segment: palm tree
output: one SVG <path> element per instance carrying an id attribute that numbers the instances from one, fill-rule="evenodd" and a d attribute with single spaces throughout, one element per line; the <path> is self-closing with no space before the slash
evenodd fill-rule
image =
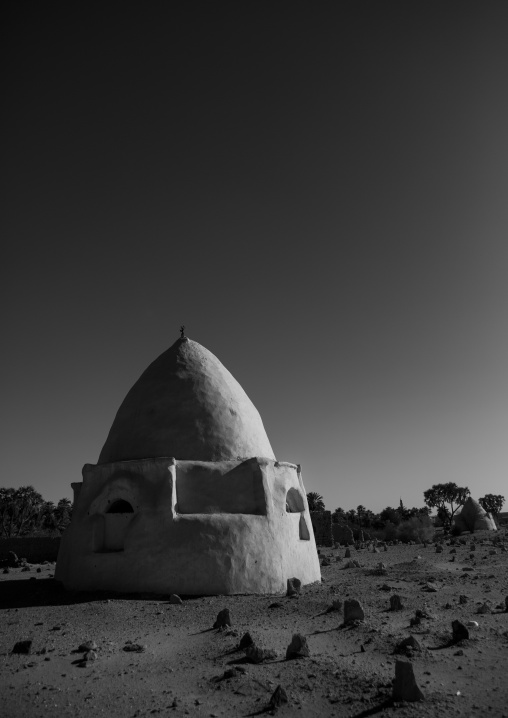
<path id="1" fill-rule="evenodd" d="M 325 506 L 323 498 L 319 493 L 315 492 L 307 492 L 307 498 L 309 509 L 309 511 L 319 511 L 317 512 L 325 511 Z"/>
<path id="2" fill-rule="evenodd" d="M 345 512 L 341 507 L 337 507 L 332 514 L 332 522 L 338 524 L 345 520 Z"/>
<path id="3" fill-rule="evenodd" d="M 365 510 L 364 514 L 363 512 L 364 526 L 365 526 L 369 528 L 371 527 L 375 519 L 375 514 L 370 510 Z"/>

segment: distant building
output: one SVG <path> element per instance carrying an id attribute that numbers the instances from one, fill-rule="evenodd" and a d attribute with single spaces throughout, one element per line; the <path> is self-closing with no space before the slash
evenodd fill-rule
<path id="1" fill-rule="evenodd" d="M 485 511 L 481 505 L 470 496 L 469 496 L 461 508 L 456 513 L 453 518 L 453 525 L 463 531 L 468 531 L 472 532 L 480 530 L 496 530 L 496 525 L 490 514 Z"/>

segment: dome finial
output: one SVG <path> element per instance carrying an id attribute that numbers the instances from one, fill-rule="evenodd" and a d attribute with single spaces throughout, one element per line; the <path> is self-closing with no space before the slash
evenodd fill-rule
<path id="1" fill-rule="evenodd" d="M 181 325 L 180 330 L 181 338 L 185 338 L 185 325 Z"/>

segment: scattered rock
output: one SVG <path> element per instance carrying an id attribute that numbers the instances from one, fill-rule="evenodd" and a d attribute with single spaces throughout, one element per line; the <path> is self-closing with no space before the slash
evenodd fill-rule
<path id="1" fill-rule="evenodd" d="M 287 596 L 294 596 L 300 594 L 301 588 L 301 582 L 299 578 L 294 577 L 287 580 Z"/>
<path id="2" fill-rule="evenodd" d="M 224 673 L 220 676 L 219 676 L 214 679 L 216 682 L 233 678 L 237 675 L 236 671 L 233 669 L 228 669 L 224 671 Z"/>
<path id="3" fill-rule="evenodd" d="M 286 692 L 284 688 L 280 685 L 278 685 L 271 697 L 269 703 L 269 709 L 274 710 L 286 703 L 288 703 L 288 697 Z"/>
<path id="4" fill-rule="evenodd" d="M 342 601 L 340 599 L 336 599 L 332 601 L 332 604 L 327 607 L 326 612 L 328 613 L 336 611 L 341 612 L 343 607 Z"/>
<path id="5" fill-rule="evenodd" d="M 344 624 L 349 624 L 355 621 L 363 621 L 365 617 L 364 611 L 362 606 L 360 602 L 356 599 L 346 599 L 344 602 Z"/>
<path id="6" fill-rule="evenodd" d="M 387 591 L 392 591 L 391 586 L 387 585 L 389 584 L 384 583 L 381 587 L 380 590 Z"/>
<path id="7" fill-rule="evenodd" d="M 97 660 L 98 658 L 98 654 L 93 650 L 87 652 L 84 656 L 84 661 L 87 662 L 92 662 Z"/>
<path id="8" fill-rule="evenodd" d="M 347 569 L 350 568 L 360 568 L 360 564 L 358 560 L 352 559 L 351 559 L 345 564 L 344 564 L 343 568 Z"/>
<path id="9" fill-rule="evenodd" d="M 321 561 L 321 566 L 326 567 L 331 565 L 331 564 L 330 560 L 326 557 L 324 557 Z"/>
<path id="10" fill-rule="evenodd" d="M 395 594 L 390 597 L 390 611 L 394 611 L 403 610 L 404 607 L 398 594 Z"/>
<path id="11" fill-rule="evenodd" d="M 424 697 L 416 682 L 412 665 L 409 661 L 397 660 L 395 667 L 395 679 L 393 685 L 393 701 L 407 701 L 412 702 L 424 700 Z"/>
<path id="12" fill-rule="evenodd" d="M 218 614 L 215 622 L 213 626 L 214 629 L 224 628 L 232 625 L 231 620 L 229 609 L 223 608 Z"/>
<path id="13" fill-rule="evenodd" d="M 487 603 L 483 603 L 477 610 L 478 615 L 479 614 L 488 614 L 492 613 L 492 609 L 490 607 Z"/>
<path id="14" fill-rule="evenodd" d="M 124 651 L 129 652 L 136 652 L 138 653 L 145 652 L 146 648 L 146 647 L 140 644 L 129 642 L 127 642 L 123 649 Z"/>
<path id="15" fill-rule="evenodd" d="M 440 553 L 444 550 L 443 549 L 442 545 L 438 544 L 436 546 L 436 553 Z"/>
<path id="16" fill-rule="evenodd" d="M 455 619 L 452 623 L 452 631 L 453 641 L 456 642 L 469 639 L 469 632 L 465 625 L 461 622 Z"/>
<path id="17" fill-rule="evenodd" d="M 79 652 L 83 652 L 96 651 L 98 647 L 95 641 L 91 640 L 92 641 L 87 641 L 80 644 L 77 650 Z"/>
<path id="18" fill-rule="evenodd" d="M 245 648 L 245 653 L 246 657 L 251 663 L 258 664 L 265 661 L 270 660 L 274 660 L 277 656 L 276 652 L 271 649 L 264 649 L 254 644 Z"/>
<path id="19" fill-rule="evenodd" d="M 465 624 L 469 627 L 474 628 L 478 628 L 479 626 L 478 622 L 477 622 L 473 620 L 470 620 Z"/>
<path id="20" fill-rule="evenodd" d="M 239 645 L 239 649 L 244 649 L 252 645 L 254 645 L 254 642 L 250 633 L 246 631 L 240 640 Z"/>
<path id="21" fill-rule="evenodd" d="M 459 604 L 467 604 L 468 602 L 468 597 L 465 595 L 460 595 L 459 598 Z"/>
<path id="22" fill-rule="evenodd" d="M 409 636 L 403 640 L 397 645 L 395 649 L 395 653 L 405 654 L 410 656 L 414 650 L 419 652 L 422 650 L 422 646 L 414 636 Z"/>
<path id="23" fill-rule="evenodd" d="M 11 652 L 13 654 L 22 654 L 27 655 L 31 653 L 31 651 L 33 640 L 23 640 L 17 642 L 14 646 Z"/>
<path id="24" fill-rule="evenodd" d="M 310 654 L 308 646 L 306 637 L 298 633 L 294 633 L 291 642 L 288 647 L 286 651 L 286 660 L 303 657 L 308 657 Z"/>
<path id="25" fill-rule="evenodd" d="M 464 655 L 464 651 L 461 649 L 457 650 L 459 651 L 454 652 L 453 656 L 462 656 Z"/>
<path id="26" fill-rule="evenodd" d="M 280 602 L 273 602 L 267 607 L 271 609 L 278 608 L 282 608 L 283 606 L 284 605 Z"/>
<path id="27" fill-rule="evenodd" d="M 227 680 L 235 677 L 239 674 L 246 674 L 248 670 L 244 667 L 246 666 L 238 665 L 230 669 L 226 669 L 222 675 L 215 678 L 215 682 L 219 682 L 223 680 Z"/>
<path id="28" fill-rule="evenodd" d="M 176 605 L 184 604 L 183 603 L 182 599 L 176 594 L 171 594 L 169 598 L 169 604 Z"/>
<path id="29" fill-rule="evenodd" d="M 427 582 L 424 587 L 423 590 L 427 591 L 428 592 L 436 592 L 438 591 L 438 587 L 434 584 L 431 582 Z"/>
<path id="30" fill-rule="evenodd" d="M 350 558 L 351 556 L 351 552 L 349 548 L 346 548 L 344 558 Z"/>

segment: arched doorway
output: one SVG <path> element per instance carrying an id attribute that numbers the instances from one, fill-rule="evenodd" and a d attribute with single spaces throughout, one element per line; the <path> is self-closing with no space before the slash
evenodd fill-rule
<path id="1" fill-rule="evenodd" d="M 124 550 L 124 544 L 127 527 L 131 520 L 134 514 L 134 510 L 131 504 L 124 499 L 116 499 L 108 507 L 104 515 L 104 538 L 102 551 L 107 552 L 115 552 Z"/>

